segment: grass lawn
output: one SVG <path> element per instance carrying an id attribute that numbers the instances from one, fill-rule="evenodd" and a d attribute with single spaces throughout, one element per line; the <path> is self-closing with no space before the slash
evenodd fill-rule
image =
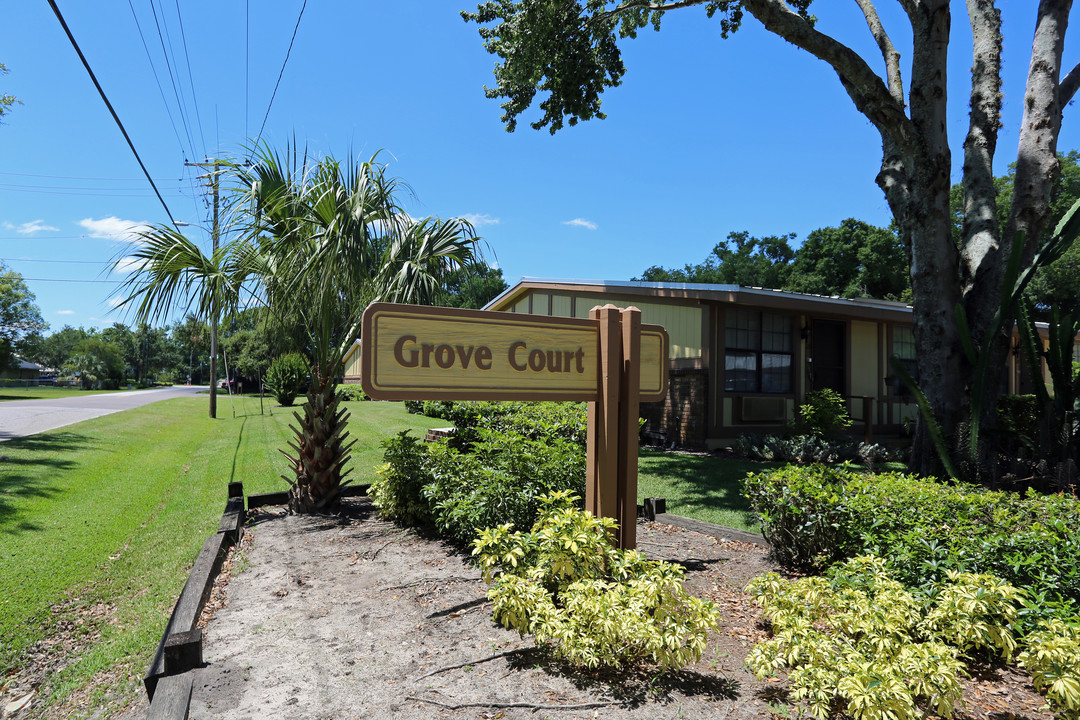
<path id="1" fill-rule="evenodd" d="M 64 398 L 86 395 L 120 392 L 116 390 L 83 390 L 73 387 L 39 386 L 29 387 L 0 387 L 0 401 L 7 401 Z"/>
<path id="2" fill-rule="evenodd" d="M 761 472 L 782 466 L 782 463 L 769 463 L 642 450 L 639 457 L 638 502 L 648 497 L 661 497 L 666 499 L 668 512 L 729 527 L 760 533 L 760 528 L 741 489 L 741 480 L 749 473 Z"/>
<path id="3" fill-rule="evenodd" d="M 227 482 L 243 481 L 246 494 L 286 489 L 280 476 L 288 468 L 278 449 L 285 447 L 292 410 L 265 404 L 269 413 L 260 415 L 258 397 L 219 401 L 217 420 L 208 419 L 206 397 L 169 400 L 0 444 L 0 587 L 0 678 L 17 669 L 26 659 L 24 652 L 39 639 L 47 643 L 62 631 L 80 641 L 72 651 L 50 646 L 47 651 L 65 656 L 70 665 L 48 681 L 45 689 L 52 702 L 85 685 L 98 672 L 119 671 L 120 680 L 112 691 L 123 697 L 138 689 L 172 606 L 205 539 L 216 530 L 225 502 Z M 360 440 L 353 451 L 353 477 L 358 483 L 373 476 L 373 466 L 381 461 L 380 441 L 400 430 L 410 428 L 418 433 L 446 422 L 407 414 L 400 403 L 351 402 L 350 431 Z"/>

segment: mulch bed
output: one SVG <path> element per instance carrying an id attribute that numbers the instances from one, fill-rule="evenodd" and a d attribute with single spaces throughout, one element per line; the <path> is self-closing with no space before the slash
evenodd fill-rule
<path id="1" fill-rule="evenodd" d="M 231 554 L 204 615 L 206 667 L 198 672 L 190 710 L 193 718 L 485 718 L 754 718 L 798 715 L 798 708 L 789 708 L 783 680 L 758 681 L 745 669 L 744 658 L 752 645 L 767 636 L 758 612 L 742 589 L 751 578 L 775 568 L 762 545 L 726 540 L 666 524 L 642 522 L 638 528 L 639 549 L 651 558 L 677 562 L 685 567 L 687 588 L 721 607 L 721 620 L 700 663 L 665 675 L 649 670 L 590 672 L 564 666 L 526 639 L 493 623 L 485 585 L 467 557 L 437 539 L 426 538 L 378 519 L 366 498 L 351 499 L 337 516 L 289 516 L 279 507 L 254 512 L 241 545 Z M 956 714 L 962 720 L 1050 720 L 1026 675 L 1008 668 L 979 668 L 965 683 L 965 708 Z M 123 713 L 124 720 L 145 717 L 145 701 Z"/>

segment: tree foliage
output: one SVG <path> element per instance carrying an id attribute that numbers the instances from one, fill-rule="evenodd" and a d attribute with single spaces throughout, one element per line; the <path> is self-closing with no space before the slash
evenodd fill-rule
<path id="1" fill-rule="evenodd" d="M 724 38 L 751 17 L 773 34 L 814 56 L 833 70 L 858 111 L 879 131 L 882 143 L 881 166 L 875 178 L 893 214 L 897 234 L 910 259 L 915 342 L 920 361 L 920 381 L 940 427 L 955 440 L 977 394 L 986 394 L 980 404 L 990 425 L 999 381 L 975 387 L 954 308 L 963 307 L 976 344 L 981 344 L 1005 291 L 1006 267 L 1013 243 L 1022 244 L 1024 270 L 1029 266 L 1051 221 L 1052 184 L 1061 172 L 1056 149 L 1064 112 L 1080 85 L 1080 64 L 1070 70 L 1062 62 L 1071 3 L 1045 0 L 1023 6 L 1035 17 L 1012 191 L 1004 226 L 1000 221 L 993 168 L 1002 116 L 1004 39 L 1002 15 L 994 2 L 967 2 L 973 53 L 961 189 L 963 218 L 959 234 L 954 238 L 949 179 L 954 165 L 947 131 L 957 123 L 950 118 L 948 71 L 953 5 L 949 0 L 904 0 L 898 18 L 884 22 L 873 0 L 857 2 L 881 58 L 863 58 L 848 41 L 818 30 L 807 0 L 489 0 L 462 17 L 477 24 L 486 50 L 500 58 L 495 69 L 496 87 L 485 89 L 488 97 L 501 98 L 507 130 L 539 97 L 540 118 L 531 125 L 553 132 L 584 119 L 603 118 L 599 103 L 604 90 L 620 83 L 626 71 L 618 45 L 649 25 L 658 30 L 665 13 L 697 9 L 708 17 L 718 16 Z M 930 474 L 939 468 L 925 423 L 919 423 L 912 460 L 914 469 Z M 1003 373 L 1009 346 L 1008 333 L 994 334 L 989 345 L 992 366 Z M 902 34 L 911 46 L 898 49 L 885 25 L 906 22 Z"/>
<path id="2" fill-rule="evenodd" d="M 23 339 L 30 335 L 40 332 L 47 327 L 42 319 L 33 294 L 27 286 L 21 275 L 0 263 L 0 369 L 14 366 L 16 349 Z"/>
<path id="3" fill-rule="evenodd" d="M 761 287 L 840 297 L 871 297 L 894 300 L 909 299 L 910 281 L 904 269 L 907 264 L 905 250 L 895 232 L 850 218 L 835 227 L 814 230 L 796 250 L 791 247 L 796 235 L 753 237 L 747 231 L 731 232 L 726 241 L 715 246 L 711 254 L 701 264 L 687 265 L 680 269 L 668 269 L 657 266 L 647 268 L 639 279 L 644 281 L 732 284 L 748 287 Z"/>
<path id="4" fill-rule="evenodd" d="M 478 261 L 472 225 L 462 219 L 413 218 L 405 211 L 400 198 L 410 190 L 376 160 L 342 163 L 330 156 L 316 157 L 294 146 L 283 154 L 264 146 L 254 148 L 252 163 L 228 165 L 230 230 L 234 238 L 209 255 L 173 228 L 157 227 L 143 234 L 143 244 L 132 254 L 142 263 L 126 283 L 124 305 L 134 308 L 139 321 L 160 317 L 180 307 L 200 321 L 239 312 L 241 306 L 264 307 L 276 331 L 294 335 L 289 344 L 311 360 L 310 382 L 302 415 L 298 413 L 291 453 L 285 452 L 291 466 L 290 508 L 296 511 L 328 510 L 337 504 L 348 468 L 347 415 L 335 390 L 345 352 L 358 336 L 363 309 L 372 301 L 431 303 L 444 296 L 448 273 Z"/>
<path id="5" fill-rule="evenodd" d="M 2 124 L 2 120 L 5 115 L 9 113 L 14 104 L 21 104 L 21 101 L 17 100 L 13 95 L 7 94 L 0 94 L 0 124 Z M 4 63 L 0 63 L 0 78 L 10 72 Z"/>

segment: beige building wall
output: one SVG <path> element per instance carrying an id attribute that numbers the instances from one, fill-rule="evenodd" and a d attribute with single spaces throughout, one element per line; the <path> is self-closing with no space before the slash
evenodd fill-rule
<path id="1" fill-rule="evenodd" d="M 852 321 L 850 325 L 851 369 L 850 378 L 850 395 L 877 397 L 879 390 L 879 351 L 877 322 Z"/>

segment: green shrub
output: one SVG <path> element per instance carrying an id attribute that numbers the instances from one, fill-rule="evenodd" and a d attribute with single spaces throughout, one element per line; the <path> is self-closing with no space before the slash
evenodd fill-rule
<path id="1" fill-rule="evenodd" d="M 1080 600 L 1080 501 L 1069 495 L 1014 494 L 959 484 L 945 485 L 934 480 L 896 473 L 867 474 L 844 469 L 817 465 L 805 467 L 790 466 L 769 472 L 749 475 L 744 482 L 745 493 L 761 520 L 762 530 L 778 560 L 788 567 L 819 573 L 834 563 L 863 553 L 885 557 L 894 576 L 909 587 L 928 588 L 944 580 L 947 570 L 959 570 L 992 574 L 1026 590 L 1027 596 L 1020 620 L 1023 631 L 1033 630 L 1041 619 L 1075 614 Z"/>
<path id="2" fill-rule="evenodd" d="M 408 411 L 449 421 L 456 428 L 455 443 L 460 447 L 467 447 L 479 439 L 479 431 L 483 429 L 512 432 L 534 439 L 561 438 L 585 447 L 587 434 L 585 403 L 555 402 L 430 401 L 416 401 L 407 403 Z"/>
<path id="3" fill-rule="evenodd" d="M 423 486 L 432 479 L 425 466 L 428 453 L 425 445 L 406 430 L 382 442 L 385 464 L 379 467 L 368 491 L 371 500 L 382 516 L 389 520 L 407 526 L 427 527 L 433 524 L 433 516 L 428 502 L 422 492 Z"/>
<path id="4" fill-rule="evenodd" d="M 309 368 L 307 360 L 300 353 L 287 353 L 274 359 L 266 373 L 265 384 L 280 405 L 287 406 L 293 405 L 296 397 L 304 388 L 308 382 Z"/>
<path id="5" fill-rule="evenodd" d="M 953 572 L 925 603 L 888 574 L 882 559 L 861 555 L 830 569 L 827 577 L 807 577 L 789 583 L 773 572 L 753 580 L 747 588 L 770 622 L 773 637 L 753 647 L 747 658 L 747 665 L 761 679 L 787 667 L 794 698 L 806 701 L 811 714 L 822 719 L 841 712 L 859 720 L 909 720 L 922 717 L 921 706 L 947 718 L 963 694 L 959 676 L 964 670 L 963 652 L 987 650 L 1009 658 L 1016 646 L 1009 627 L 1018 614 L 1015 604 L 1019 591 L 994 577 Z"/>
<path id="6" fill-rule="evenodd" d="M 905 450 L 891 450 L 879 444 L 869 444 L 847 440 L 829 439 L 812 435 L 795 435 L 757 434 L 747 433 L 737 438 L 733 448 L 736 453 L 749 459 L 772 462 L 792 462 L 801 464 L 820 463 L 830 464 L 847 461 L 856 461 L 871 467 L 878 463 L 905 460 Z"/>
<path id="7" fill-rule="evenodd" d="M 540 507 L 540 497 L 554 491 L 567 490 L 583 495 L 585 480 L 585 454 L 582 448 L 563 439 L 537 440 L 515 433 L 482 429 L 467 453 L 441 442 L 430 448 L 426 470 L 432 479 L 423 492 L 432 509 L 437 527 L 442 534 L 462 544 L 470 543 L 480 530 L 507 523 L 529 528 L 536 520 Z"/>
<path id="8" fill-rule="evenodd" d="M 810 435 L 819 438 L 831 436 L 852 425 L 844 399 L 837 391 L 827 388 L 808 392 L 805 396 L 805 401 L 799 408 L 800 421 Z"/>
<path id="9" fill-rule="evenodd" d="M 384 463 L 371 489 L 373 500 L 387 518 L 405 525 L 433 524 L 441 534 L 462 545 L 468 545 L 482 529 L 508 523 L 529 528 L 536 520 L 540 507 L 540 496 L 562 489 L 584 494 L 585 472 L 585 453 L 582 447 L 560 438 L 536 440 L 514 432 L 479 429 L 471 446 L 465 452 L 446 443 L 425 444 L 403 433 L 384 443 Z"/>
<path id="10" fill-rule="evenodd" d="M 581 499 L 565 491 L 542 497 L 543 509 L 531 532 L 511 532 L 509 523 L 483 531 L 473 544 L 486 581 L 492 584 L 487 597 L 494 601 L 494 619 L 522 634 L 532 633 L 539 644 L 550 643 L 555 653 L 567 661 L 590 668 L 647 662 L 663 668 L 678 668 L 699 660 L 705 648 L 707 632 L 717 624 L 718 612 L 714 605 L 689 595 L 682 586 L 683 570 L 677 565 L 646 560 L 640 553 L 613 548 L 610 538 L 615 522 L 609 518 L 599 519 L 573 506 Z"/>
<path id="11" fill-rule="evenodd" d="M 361 385 L 357 384 L 342 384 L 337 389 L 338 396 L 341 401 L 365 401 L 369 400 Z"/>
<path id="12" fill-rule="evenodd" d="M 1025 650 L 1018 657 L 1019 664 L 1031 673 L 1033 683 L 1037 690 L 1047 698 L 1050 707 L 1058 717 L 1069 720 L 1080 718 L 1080 625 L 1076 624 L 1079 619 L 1074 617 L 1071 625 L 1057 619 L 1045 622 L 1040 630 L 1028 636 Z"/>

